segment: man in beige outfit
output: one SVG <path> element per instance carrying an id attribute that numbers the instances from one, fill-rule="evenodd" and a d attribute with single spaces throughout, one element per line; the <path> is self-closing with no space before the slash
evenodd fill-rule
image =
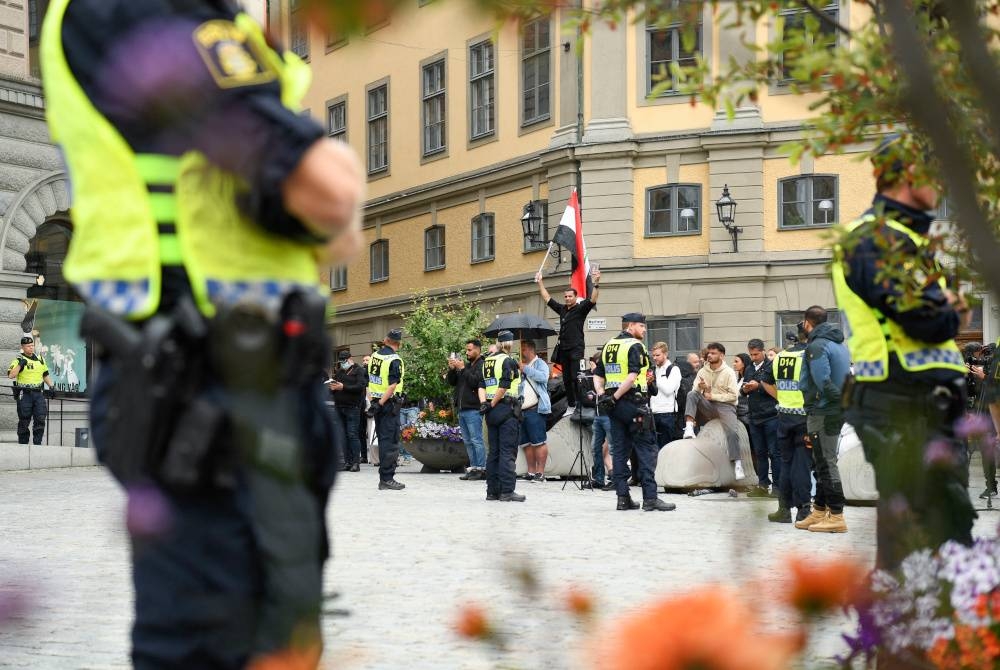
<path id="1" fill-rule="evenodd" d="M 733 465 L 736 479 L 743 479 L 745 475 L 740 458 L 740 445 L 738 431 L 738 421 L 736 412 L 739 390 L 735 371 L 725 361 L 725 347 L 721 343 L 713 342 L 706 346 L 706 362 L 697 373 L 693 388 L 686 398 L 685 413 L 686 425 L 683 438 L 695 438 L 695 425 L 703 425 L 713 419 L 720 419 L 725 434 L 729 458 Z"/>

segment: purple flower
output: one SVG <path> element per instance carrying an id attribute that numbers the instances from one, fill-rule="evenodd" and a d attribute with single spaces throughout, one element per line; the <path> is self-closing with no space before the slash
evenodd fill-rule
<path id="1" fill-rule="evenodd" d="M 128 491 L 128 499 L 126 513 L 126 526 L 131 534 L 138 537 L 151 537 L 161 535 L 168 531 L 172 524 L 172 514 L 169 502 L 156 486 L 146 484 L 130 487 Z"/>
<path id="2" fill-rule="evenodd" d="M 953 445 L 946 441 L 942 440 L 934 440 L 927 444 L 924 451 L 924 464 L 930 467 L 939 467 L 948 468 L 954 466 L 956 462 L 955 451 Z"/>
<path id="3" fill-rule="evenodd" d="M 956 436 L 960 439 L 981 438 L 989 434 L 992 429 L 992 421 L 987 417 L 980 414 L 968 413 L 954 423 L 954 431 Z"/>
<path id="4" fill-rule="evenodd" d="M 26 613 L 30 606 L 29 598 L 24 587 L 20 585 L 10 584 L 0 585 L 0 628 L 6 626 L 9 622 L 22 616 Z"/>

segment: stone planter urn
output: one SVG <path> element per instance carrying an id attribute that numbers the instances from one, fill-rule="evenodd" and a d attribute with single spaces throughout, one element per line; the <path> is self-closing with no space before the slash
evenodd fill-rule
<path id="1" fill-rule="evenodd" d="M 464 471 L 470 464 L 464 442 L 454 442 L 442 439 L 415 438 L 408 442 L 401 442 L 402 446 L 422 464 L 421 473 L 445 471 L 459 473 Z"/>

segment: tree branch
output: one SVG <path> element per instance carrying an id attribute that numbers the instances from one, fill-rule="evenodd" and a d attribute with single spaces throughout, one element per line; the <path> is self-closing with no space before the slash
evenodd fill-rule
<path id="1" fill-rule="evenodd" d="M 1000 295 L 1000 263 L 988 262 L 996 258 L 997 244 L 987 213 L 980 204 L 976 191 L 977 171 L 975 162 L 967 146 L 962 143 L 955 131 L 956 126 L 952 121 L 956 113 L 951 100 L 943 97 L 935 84 L 934 74 L 927 50 L 906 0 L 885 0 L 885 15 L 892 32 L 892 48 L 902 74 L 901 99 L 916 126 L 931 142 L 936 157 L 941 164 L 943 178 L 949 194 L 960 214 L 955 220 L 967 236 L 971 248 L 979 251 L 971 257 L 976 269 L 994 295 Z"/>
<path id="2" fill-rule="evenodd" d="M 816 7 L 808 0 L 799 0 L 799 4 L 822 23 L 834 29 L 850 39 L 852 33 L 848 29 L 832 18 L 822 10 Z"/>

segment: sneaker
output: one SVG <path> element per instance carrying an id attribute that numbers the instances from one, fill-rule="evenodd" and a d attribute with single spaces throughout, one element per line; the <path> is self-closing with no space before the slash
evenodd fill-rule
<path id="1" fill-rule="evenodd" d="M 533 477 L 533 473 L 522 473 L 524 474 L 520 474 L 516 475 L 516 479 L 525 480 L 531 480 Z"/>
<path id="2" fill-rule="evenodd" d="M 518 494 L 511 492 L 513 493 L 500 494 L 499 501 L 510 502 L 524 502 L 527 498 L 523 495 Z"/>
<path id="3" fill-rule="evenodd" d="M 545 481 L 545 477 L 543 473 L 535 473 L 533 480 L 533 481 L 538 482 L 543 482 Z"/>
<path id="4" fill-rule="evenodd" d="M 734 462 L 734 469 L 735 477 L 738 481 L 745 478 L 745 473 L 741 462 Z"/>
<path id="5" fill-rule="evenodd" d="M 475 470 L 470 468 L 466 470 L 466 472 L 458 479 L 466 481 L 476 478 L 474 476 Z"/>
<path id="6" fill-rule="evenodd" d="M 652 498 L 654 499 L 644 500 L 642 504 L 642 511 L 672 511 L 676 509 L 676 505 L 673 503 L 666 502 L 658 498 Z"/>
<path id="7" fill-rule="evenodd" d="M 350 472 L 358 472 L 360 471 L 360 467 L 358 463 L 353 463 L 350 467 Z"/>
<path id="8" fill-rule="evenodd" d="M 404 484 L 393 479 L 388 481 L 380 481 L 378 486 L 378 490 L 401 490 L 405 488 Z"/>
<path id="9" fill-rule="evenodd" d="M 995 498 L 998 496 L 997 488 L 991 488 L 987 487 L 979 496 L 980 499 Z"/>
<path id="10" fill-rule="evenodd" d="M 747 492 L 747 498 L 769 498 L 770 494 L 766 488 L 760 486 L 756 486 L 752 488 Z"/>
<path id="11" fill-rule="evenodd" d="M 616 490 L 616 486 L 613 481 L 609 481 L 608 483 L 601 487 L 602 492 L 603 491 L 611 491 Z"/>
<path id="12" fill-rule="evenodd" d="M 597 480 L 590 480 L 590 488 L 593 490 L 603 490 L 605 484 Z"/>
<path id="13" fill-rule="evenodd" d="M 683 439 L 692 439 L 696 437 L 693 426 L 686 426 L 683 433 Z"/>
<path id="14" fill-rule="evenodd" d="M 488 492 L 486 496 L 486 500 L 489 501 L 497 501 L 500 499 L 499 494 L 495 493 L 492 493 Z"/>

